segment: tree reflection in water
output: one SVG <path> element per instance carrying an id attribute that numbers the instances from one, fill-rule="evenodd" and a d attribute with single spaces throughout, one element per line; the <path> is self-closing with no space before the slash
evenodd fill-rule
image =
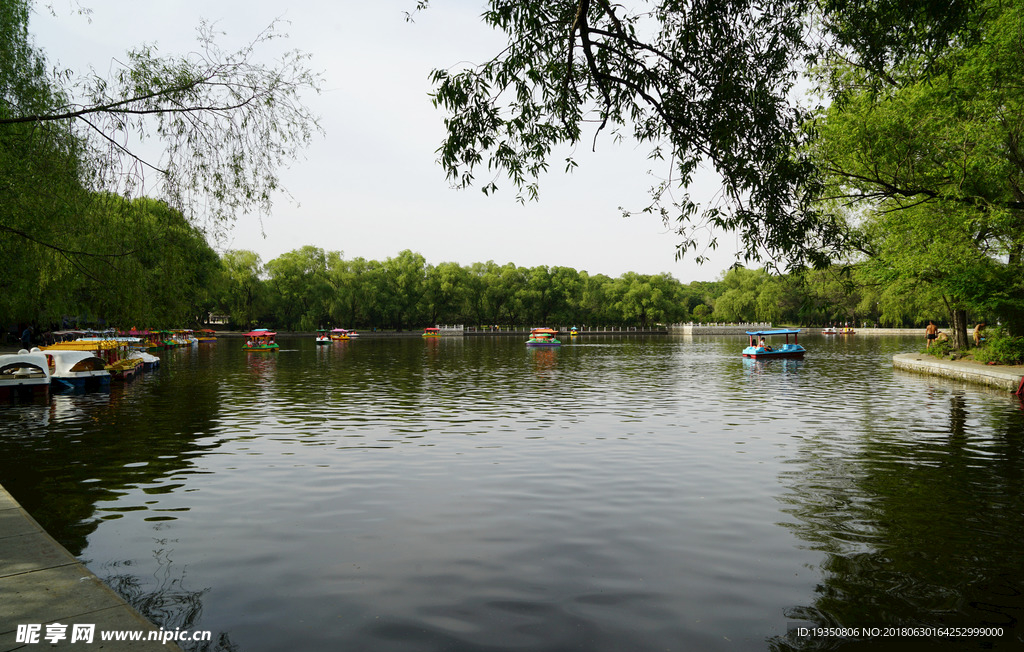
<path id="1" fill-rule="evenodd" d="M 194 632 L 202 629 L 203 597 L 209 589 L 194 591 L 185 586 L 185 569 L 180 562 L 174 563 L 170 558 L 171 550 L 166 547 L 169 541 L 156 541 L 157 548 L 153 554 L 160 572 L 153 574 L 152 579 L 145 581 L 128 571 L 128 565 L 107 568 L 108 574 L 104 574 L 103 581 L 124 599 L 144 617 L 152 623 L 158 623 L 164 631 Z M 210 641 L 177 641 L 178 645 L 187 652 L 237 652 L 241 649 L 232 642 L 226 632 L 214 632 Z"/>
<path id="2" fill-rule="evenodd" d="M 961 391 L 949 396 L 948 427 L 938 431 L 890 417 L 865 416 L 859 436 L 831 432 L 809 441 L 801 448 L 796 469 L 781 476 L 789 491 L 780 498 L 795 521 L 785 523 L 809 548 L 824 553 L 814 604 L 792 607 L 785 616 L 805 626 L 834 627 L 935 626 L 1004 627 L 1005 639 L 879 639 L 862 641 L 800 637 L 794 632 L 768 640 L 771 650 L 864 649 L 1018 649 L 1024 642 L 1024 632 L 1017 626 L 1024 616 L 1024 500 L 1024 413 L 1001 410 L 996 417 L 973 413 Z"/>

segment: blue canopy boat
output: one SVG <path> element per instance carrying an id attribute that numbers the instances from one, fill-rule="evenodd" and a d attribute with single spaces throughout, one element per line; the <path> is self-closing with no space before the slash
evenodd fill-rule
<path id="1" fill-rule="evenodd" d="M 745 332 L 749 337 L 749 345 L 742 352 L 743 357 L 754 358 L 803 358 L 806 351 L 802 346 L 797 343 L 797 334 L 801 331 L 797 329 L 780 329 L 778 330 L 754 331 Z M 775 347 L 769 345 L 762 338 L 773 335 L 786 335 L 786 344 Z M 794 335 L 792 344 L 789 340 L 789 335 Z"/>

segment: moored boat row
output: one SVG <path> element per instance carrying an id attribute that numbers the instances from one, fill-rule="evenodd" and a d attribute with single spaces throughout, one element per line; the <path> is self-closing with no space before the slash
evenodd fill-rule
<path id="1" fill-rule="evenodd" d="M 0 400 L 18 398 L 67 390 L 107 388 L 112 381 L 127 381 L 146 370 L 152 370 L 159 366 L 161 359 L 150 352 L 178 346 L 192 346 L 215 341 L 216 332 L 206 328 L 198 333 L 186 328 L 174 331 L 138 330 L 118 331 L 111 329 L 103 331 L 71 330 L 53 332 L 47 336 L 56 342 L 29 350 L 23 349 L 17 353 L 0 355 Z"/>

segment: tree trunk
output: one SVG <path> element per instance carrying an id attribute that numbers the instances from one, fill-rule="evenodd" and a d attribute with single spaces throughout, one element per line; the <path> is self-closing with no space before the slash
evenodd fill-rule
<path id="1" fill-rule="evenodd" d="M 966 311 L 961 309 L 952 309 L 951 314 L 952 344 L 954 349 L 968 349 L 967 320 Z"/>

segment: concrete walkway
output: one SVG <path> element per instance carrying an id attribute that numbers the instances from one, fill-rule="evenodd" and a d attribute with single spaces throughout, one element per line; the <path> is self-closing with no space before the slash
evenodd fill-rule
<path id="1" fill-rule="evenodd" d="M 159 641 L 101 641 L 101 632 L 141 631 L 147 632 L 158 630 L 102 582 L 39 526 L 37 522 L 0 485 L 0 652 L 52 649 L 94 650 L 135 652 L 144 651 L 180 652 L 180 647 L 172 642 L 164 644 Z M 17 642 L 19 625 L 40 625 L 37 643 Z M 70 643 L 75 625 L 95 625 L 92 644 L 82 640 Z M 47 624 L 63 624 L 66 637 L 53 644 L 46 639 Z"/>
<path id="2" fill-rule="evenodd" d="M 894 354 L 893 366 L 898 369 L 914 372 L 941 376 L 978 383 L 1014 392 L 1018 390 L 1024 377 L 1024 366 L 987 365 L 979 362 L 941 360 L 918 353 Z"/>

